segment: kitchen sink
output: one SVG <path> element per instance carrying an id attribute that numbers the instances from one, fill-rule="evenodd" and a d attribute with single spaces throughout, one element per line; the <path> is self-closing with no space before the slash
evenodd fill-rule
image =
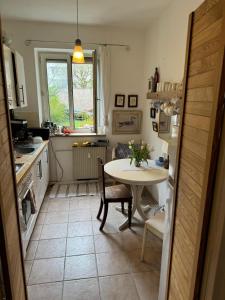
<path id="1" fill-rule="evenodd" d="M 22 163 L 16 163 L 15 165 L 15 169 L 16 173 L 21 169 L 24 164 Z"/>
<path id="2" fill-rule="evenodd" d="M 33 154 L 37 149 L 40 145 L 41 144 L 18 144 L 14 146 L 14 150 L 19 154 Z"/>
<path id="3" fill-rule="evenodd" d="M 32 154 L 36 149 L 33 147 L 28 147 L 16 146 L 15 148 L 16 152 L 18 152 L 20 154 Z"/>

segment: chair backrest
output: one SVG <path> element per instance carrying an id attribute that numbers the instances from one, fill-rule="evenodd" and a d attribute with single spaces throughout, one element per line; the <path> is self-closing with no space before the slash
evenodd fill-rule
<path id="1" fill-rule="evenodd" d="M 103 160 L 99 157 L 97 158 L 98 168 L 98 179 L 99 191 L 103 200 L 105 200 L 105 184 L 104 167 Z"/>

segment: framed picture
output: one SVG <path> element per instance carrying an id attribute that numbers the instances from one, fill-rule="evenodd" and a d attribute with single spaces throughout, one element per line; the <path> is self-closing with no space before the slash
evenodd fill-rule
<path id="1" fill-rule="evenodd" d="M 128 107 L 137 107 L 138 105 L 138 95 L 128 95 Z"/>
<path id="2" fill-rule="evenodd" d="M 121 94 L 116 94 L 115 97 L 115 107 L 124 107 L 125 103 L 125 95 Z"/>
<path id="3" fill-rule="evenodd" d="M 150 117 L 153 119 L 155 119 L 156 115 L 156 108 L 152 107 L 151 109 L 150 107 Z"/>
<path id="4" fill-rule="evenodd" d="M 171 117 L 166 115 L 164 112 L 160 112 L 159 119 L 159 133 L 169 133 L 170 131 Z"/>
<path id="5" fill-rule="evenodd" d="M 142 115 L 142 111 L 138 110 L 113 110 L 112 127 L 112 134 L 139 134 L 141 133 Z"/>
<path id="6" fill-rule="evenodd" d="M 152 124 L 153 131 L 158 132 L 158 123 L 153 121 Z"/>

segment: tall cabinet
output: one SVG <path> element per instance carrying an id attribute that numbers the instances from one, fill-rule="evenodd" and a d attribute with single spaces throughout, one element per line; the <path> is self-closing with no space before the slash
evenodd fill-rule
<path id="1" fill-rule="evenodd" d="M 6 77 L 7 93 L 8 103 L 9 109 L 14 109 L 18 107 L 26 107 L 27 105 L 27 100 L 26 81 L 25 76 L 24 61 L 22 56 L 15 50 L 10 49 L 10 48 L 5 45 L 3 46 L 4 54 L 4 64 Z"/>

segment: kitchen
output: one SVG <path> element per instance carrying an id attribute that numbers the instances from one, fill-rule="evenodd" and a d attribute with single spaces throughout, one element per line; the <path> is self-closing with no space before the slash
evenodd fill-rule
<path id="1" fill-rule="evenodd" d="M 152 1 L 141 0 L 143 7 L 136 3 L 104 3 L 105 8 L 116 12 L 105 14 L 99 2 L 95 10 L 88 0 L 65 5 L 56 0 L 55 9 L 47 5 L 45 11 L 39 2 L 29 4 L 23 0 L 20 8 L 13 0 L 3 1 L 2 34 L 2 69 L 5 77 L 1 80 L 0 116 L 1 150 L 0 165 L 1 169 L 0 192 L 3 244 L 1 258 L 5 257 L 4 273 L 6 294 L 11 293 L 13 299 L 110 299 L 166 299 L 192 299 L 208 276 L 204 264 L 208 257 L 208 251 L 215 252 L 208 239 L 214 188 L 213 178 L 217 178 L 217 162 L 213 161 L 212 148 L 221 156 L 222 134 L 217 134 L 223 127 L 223 112 L 221 96 L 223 92 L 222 54 L 223 41 L 221 33 L 224 20 L 222 0 L 218 2 L 193 0 L 188 3 L 184 1 L 160 1 L 154 6 Z M 110 203 L 108 213 L 104 202 L 104 216 L 98 220 L 103 208 L 99 193 L 97 160 L 99 156 L 105 166 L 106 186 L 129 186 L 127 197 L 118 207 L 116 203 Z M 141 150 L 148 148 L 148 155 L 136 166 L 137 157 L 131 157 L 136 150 L 136 143 Z M 82 64 L 73 63 L 72 56 L 80 46 L 84 47 Z M 213 286 L 207 287 L 213 293 L 217 283 L 214 268 Z M 129 202 L 131 194 L 133 207 L 130 214 Z M 145 232 L 148 227 L 151 231 L 145 240 Z M 136 13 L 140 9 L 144 18 L 138 17 Z M 117 15 L 116 8 L 123 11 L 122 16 Z M 218 214 L 218 220 L 223 219 L 222 210 Z M 220 237 L 212 234 L 212 240 Z M 10 216 L 11 226 L 6 218 Z M 14 269 L 19 270 L 15 276 Z M 66 10 L 65 14 L 57 13 Z M 92 16 L 93 11 L 99 14 Z"/>

